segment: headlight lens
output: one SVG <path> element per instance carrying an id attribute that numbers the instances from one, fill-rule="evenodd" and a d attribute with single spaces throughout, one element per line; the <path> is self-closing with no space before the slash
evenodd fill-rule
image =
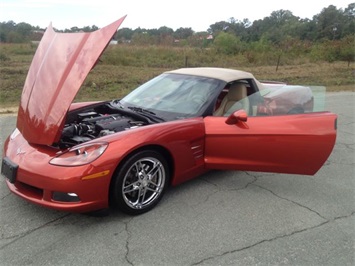
<path id="1" fill-rule="evenodd" d="M 51 160 L 50 164 L 54 165 L 63 166 L 78 166 L 87 164 L 92 162 L 101 156 L 104 152 L 108 146 L 108 143 L 104 142 L 99 142 L 95 143 L 92 143 L 79 145 L 72 148 L 60 154 L 56 157 Z"/>
<path id="2" fill-rule="evenodd" d="M 11 141 L 12 140 L 16 138 L 20 133 L 20 132 L 17 127 L 12 133 L 10 136 Z"/>

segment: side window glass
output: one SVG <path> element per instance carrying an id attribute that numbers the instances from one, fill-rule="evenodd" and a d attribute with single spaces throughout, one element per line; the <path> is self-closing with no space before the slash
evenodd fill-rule
<path id="1" fill-rule="evenodd" d="M 226 111 L 223 116 L 228 116 L 234 112 L 243 109 L 248 115 L 249 116 L 260 116 L 265 114 L 259 112 L 261 111 L 260 106 L 264 105 L 263 104 L 263 99 L 260 93 L 256 92 L 236 102 L 227 110 Z"/>
<path id="2" fill-rule="evenodd" d="M 239 80 L 228 84 L 223 90 L 217 100 L 216 107 L 214 112 L 214 116 L 226 116 L 227 113 L 235 111 L 241 109 L 243 109 L 249 113 L 251 107 L 249 102 L 248 95 L 253 94 L 254 90 L 246 80 Z"/>
<path id="3" fill-rule="evenodd" d="M 325 97 L 326 87 L 317 86 L 281 85 L 279 86 L 264 86 L 263 89 L 250 95 L 247 97 L 235 102 L 226 110 L 222 116 L 228 116 L 234 112 L 243 109 L 247 112 L 248 116 L 264 116 L 287 115 L 315 112 L 324 111 L 325 109 Z"/>

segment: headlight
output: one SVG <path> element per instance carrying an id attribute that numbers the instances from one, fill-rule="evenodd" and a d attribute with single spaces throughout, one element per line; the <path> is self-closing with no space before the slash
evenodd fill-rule
<path id="1" fill-rule="evenodd" d="M 20 133 L 20 132 L 17 127 L 12 133 L 10 136 L 11 141 L 12 140 L 16 138 Z"/>
<path id="2" fill-rule="evenodd" d="M 78 166 L 87 164 L 92 162 L 102 155 L 106 149 L 109 143 L 103 142 L 99 142 L 97 143 L 92 143 L 80 145 L 74 147 L 60 154 L 56 157 L 51 160 L 50 164 L 54 165 L 63 166 Z"/>

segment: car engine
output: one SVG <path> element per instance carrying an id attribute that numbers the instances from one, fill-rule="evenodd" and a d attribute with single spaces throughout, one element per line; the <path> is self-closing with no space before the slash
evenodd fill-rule
<path id="1" fill-rule="evenodd" d="M 137 117 L 133 114 L 126 114 L 119 110 L 113 108 L 108 105 L 102 105 L 93 108 L 70 112 L 65 125 L 63 129 L 60 141 L 57 145 L 61 148 L 68 148 L 100 137 L 135 128 L 149 124 L 149 122 L 143 118 Z"/>

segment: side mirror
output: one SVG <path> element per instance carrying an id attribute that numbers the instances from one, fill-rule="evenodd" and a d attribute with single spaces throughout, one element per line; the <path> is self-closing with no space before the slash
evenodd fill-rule
<path id="1" fill-rule="evenodd" d="M 234 125 L 238 123 L 239 122 L 246 122 L 248 118 L 248 116 L 245 110 L 239 110 L 234 112 L 226 119 L 225 123 L 229 125 Z"/>

